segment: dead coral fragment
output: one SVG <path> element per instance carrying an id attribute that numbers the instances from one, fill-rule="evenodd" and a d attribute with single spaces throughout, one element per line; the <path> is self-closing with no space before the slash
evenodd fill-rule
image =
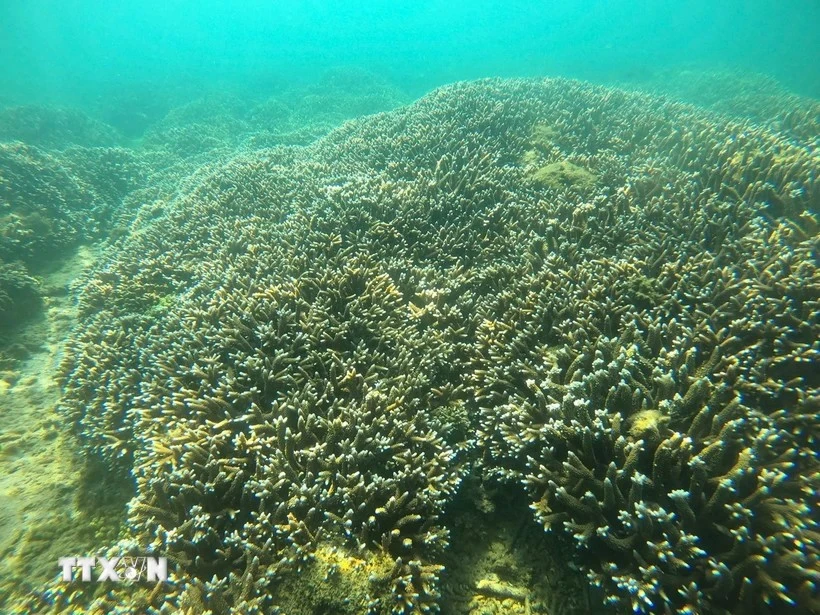
<path id="1" fill-rule="evenodd" d="M 478 593 L 491 597 L 505 599 L 512 599 L 521 602 L 526 602 L 528 599 L 528 592 L 526 588 L 519 587 L 491 579 L 481 579 L 476 586 Z"/>

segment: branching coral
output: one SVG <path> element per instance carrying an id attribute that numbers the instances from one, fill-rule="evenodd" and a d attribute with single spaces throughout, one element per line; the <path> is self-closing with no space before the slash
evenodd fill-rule
<path id="1" fill-rule="evenodd" d="M 150 603 L 159 612 L 196 607 L 207 595 L 215 612 L 260 612 L 288 604 L 294 572 L 322 570 L 331 547 L 378 568 L 361 592 L 374 612 L 432 612 L 447 576 L 440 554 L 451 546 L 441 515 L 467 473 L 526 489 L 534 516 L 546 530 L 568 536 L 589 579 L 618 610 L 638 612 L 736 612 L 754 603 L 761 611 L 817 611 L 817 379 L 818 285 L 814 233 L 804 222 L 818 208 L 817 158 L 777 134 L 643 96 L 561 80 L 488 81 L 443 87 L 407 108 L 347 123 L 309 147 L 247 152 L 197 174 L 156 219 L 146 217 L 87 285 L 82 300 L 84 321 L 65 363 L 63 409 L 86 446 L 138 480 L 128 517 L 136 542 L 178 561 L 178 582 Z M 597 175 L 583 190 L 528 181 L 528 165 L 559 156 Z M 96 603 L 116 607 L 116 596 Z"/>
<path id="2" fill-rule="evenodd" d="M 739 119 L 749 119 L 756 123 L 784 133 L 791 138 L 796 139 L 815 149 L 820 145 L 820 105 L 816 100 L 802 97 L 790 92 L 775 79 L 767 75 L 750 73 L 746 71 L 706 71 L 685 70 L 678 72 L 670 72 L 635 84 L 644 89 L 696 104 Z"/>
<path id="3" fill-rule="evenodd" d="M 28 274 L 23 266 L 18 263 L 4 263 L 0 260 L 0 332 L 7 333 L 18 322 L 36 312 L 41 300 L 39 284 L 37 280 Z"/>
<path id="4" fill-rule="evenodd" d="M 34 146 L 46 148 L 63 148 L 69 145 L 75 145 L 87 147 L 110 147 L 115 145 L 121 140 L 115 129 L 75 109 L 28 105 L 0 108 L 0 141 L 21 141 Z"/>

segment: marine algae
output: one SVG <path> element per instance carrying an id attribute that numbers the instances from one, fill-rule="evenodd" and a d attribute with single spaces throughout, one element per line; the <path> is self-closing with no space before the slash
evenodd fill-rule
<path id="1" fill-rule="evenodd" d="M 552 189 L 571 188 L 579 190 L 590 190 L 596 185 L 597 179 L 595 175 L 587 169 L 566 160 L 562 160 L 543 165 L 527 173 L 527 177 L 533 182 Z"/>

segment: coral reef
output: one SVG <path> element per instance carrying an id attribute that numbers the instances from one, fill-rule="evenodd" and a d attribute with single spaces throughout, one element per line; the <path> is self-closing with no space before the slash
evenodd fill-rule
<path id="1" fill-rule="evenodd" d="M 197 156 L 204 161 L 237 149 L 250 150 L 286 145 L 297 146 L 311 143 L 348 119 L 392 109 L 405 102 L 405 96 L 392 86 L 368 72 L 352 69 L 338 69 L 328 72 L 318 83 L 284 89 L 252 106 L 244 99 L 225 93 L 209 95 L 176 107 L 146 132 L 142 144 L 147 148 L 183 158 Z"/>
<path id="2" fill-rule="evenodd" d="M 783 133 L 812 147 L 816 151 L 820 144 L 820 103 L 812 99 L 799 96 L 789 91 L 775 79 L 767 75 L 735 71 L 690 70 L 670 71 L 633 84 L 645 90 L 670 96 L 677 100 L 690 102 L 736 118 L 747 119 Z"/>
<path id="3" fill-rule="evenodd" d="M 73 147 L 61 152 L 49 152 L 18 142 L 0 143 L 0 259 L 19 260 L 29 265 L 46 262 L 82 241 L 99 237 L 106 228 L 113 212 L 123 198 L 145 180 L 145 166 L 131 153 L 121 148 L 89 148 Z"/>
<path id="4" fill-rule="evenodd" d="M 39 284 L 36 279 L 31 276 L 20 263 L 8 263 L 0 261 L 0 335 L 7 332 L 14 324 L 21 321 L 31 314 L 37 311 L 41 300 Z"/>
<path id="5" fill-rule="evenodd" d="M 0 141 L 21 141 L 28 144 L 49 149 L 65 147 L 71 145 L 90 147 L 111 147 L 119 144 L 121 138 L 113 128 L 104 123 L 90 117 L 81 111 L 74 109 L 49 107 L 33 105 L 0 108 Z"/>
<path id="6" fill-rule="evenodd" d="M 226 84 L 190 76 L 154 74 L 139 77 L 130 74 L 128 80 L 104 81 L 95 84 L 92 96 L 77 97 L 75 104 L 81 104 L 88 113 L 113 127 L 117 132 L 130 141 L 132 146 L 138 147 L 140 139 L 150 127 L 161 121 L 171 111 L 199 98 L 209 97 L 211 92 L 223 92 L 227 89 Z"/>
<path id="7" fill-rule="evenodd" d="M 393 85 L 376 75 L 360 69 L 349 67 L 327 71 L 318 82 L 302 87 L 293 88 L 283 93 L 282 98 L 301 120 L 302 124 L 311 123 L 335 126 L 344 120 L 391 110 L 407 102 L 405 95 Z"/>
<path id="8" fill-rule="evenodd" d="M 225 94 L 216 94 L 197 99 L 172 109 L 158 122 L 151 126 L 142 139 L 142 146 L 150 150 L 158 150 L 178 158 L 183 158 L 206 153 L 211 153 L 215 150 L 235 148 L 243 136 L 249 132 L 250 128 L 242 118 L 245 112 L 245 104 L 235 97 Z"/>
<path id="9" fill-rule="evenodd" d="M 94 205 L 94 199 L 88 188 L 65 170 L 55 157 L 36 148 L 19 143 L 0 144 L 0 166 L 2 173 L 0 184 L 0 257 L 7 259 L 18 259 L 28 263 L 41 258 L 48 258 L 48 252 L 62 252 L 68 246 L 77 242 L 82 229 L 84 214 Z"/>
<path id="10" fill-rule="evenodd" d="M 372 73 L 354 68 L 340 68 L 326 72 L 319 81 L 309 85 L 287 89 L 252 108 L 245 117 L 254 130 L 254 134 L 246 141 L 246 145 L 257 147 L 269 147 L 277 145 L 308 145 L 345 121 L 365 115 L 388 111 L 406 103 L 408 98 L 400 90 Z"/>
<path id="11" fill-rule="evenodd" d="M 129 152 L 119 148 L 98 148 L 70 147 L 60 152 L 49 152 L 20 142 L 0 143 L 0 270 L 2 274 L 0 285 L 0 313 L 4 318 L 3 326 L 8 333 L 19 327 L 25 319 L 38 311 L 40 303 L 34 277 L 83 242 L 98 239 L 109 226 L 124 197 L 135 189 L 146 178 L 145 167 Z"/>
<path id="12" fill-rule="evenodd" d="M 197 173 L 163 201 L 156 217 L 145 211 L 85 287 L 80 300 L 81 323 L 63 366 L 63 412 L 87 450 L 137 482 L 128 510 L 129 534 L 111 552 L 145 551 L 167 555 L 174 564 L 171 583 L 141 593 L 44 590 L 41 603 L 125 613 L 136 601 L 145 612 L 288 613 L 330 612 L 435 613 L 447 595 L 451 533 L 447 513 L 467 496 L 462 484 L 472 480 L 524 491 L 533 520 L 570 547 L 591 585 L 621 612 L 817 612 L 818 524 L 818 297 L 815 217 L 820 204 L 816 155 L 779 132 L 647 96 L 557 79 L 472 82 L 441 88 L 408 107 L 346 123 L 306 148 L 243 149 Z M 517 579 L 486 575 L 472 580 L 474 593 L 523 611 L 542 612 Z M 562 160 L 595 176 L 594 181 L 532 182 L 532 171 Z M 350 602 L 328 590 L 300 601 L 298 584 L 302 578 L 330 578 Z"/>

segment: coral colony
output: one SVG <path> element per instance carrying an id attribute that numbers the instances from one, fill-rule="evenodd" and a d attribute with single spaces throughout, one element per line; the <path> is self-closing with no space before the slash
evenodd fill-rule
<path id="1" fill-rule="evenodd" d="M 817 211 L 819 203 L 817 142 L 663 99 L 560 79 L 479 81 L 440 88 L 411 105 L 346 123 L 308 146 L 263 149 L 245 144 L 160 188 L 143 187 L 130 198 L 144 205 L 81 290 L 81 321 L 64 360 L 61 411 L 90 455 L 103 457 L 115 473 L 135 479 L 126 535 L 115 549 L 167 556 L 169 582 L 149 588 L 48 589 L 37 604 L 114 613 L 437 613 L 451 582 L 445 554 L 453 550 L 451 520 L 469 480 L 521 495 L 522 511 L 546 532 L 565 539 L 576 565 L 611 613 L 819 613 L 820 464 L 818 460 L 818 326 Z M 517 590 L 485 579 L 479 589 L 521 604 L 521 613 L 548 611 Z M 317 572 L 343 595 L 311 594 L 299 582 Z M 19 144 L 3 153 L 23 169 L 42 164 Z M 179 147 L 203 151 L 206 132 L 180 133 Z M 92 187 L 65 182 L 65 198 Z M 35 181 L 22 170 L 15 182 Z"/>

